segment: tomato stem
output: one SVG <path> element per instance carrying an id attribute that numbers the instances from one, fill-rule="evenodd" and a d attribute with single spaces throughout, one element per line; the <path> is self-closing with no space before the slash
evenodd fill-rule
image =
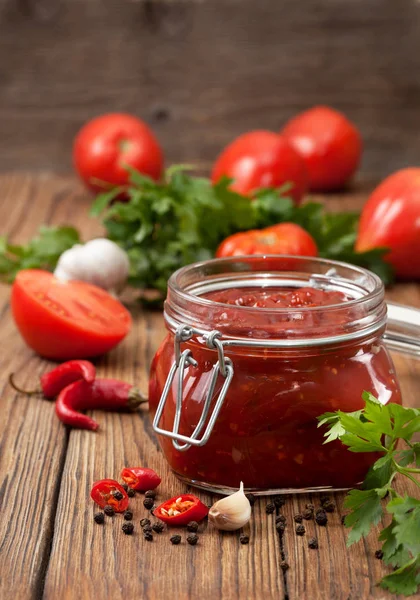
<path id="1" fill-rule="evenodd" d="M 126 153 L 129 149 L 131 145 L 131 141 L 125 138 L 123 138 L 118 142 L 118 146 L 120 150 L 122 153 Z"/>
<path id="2" fill-rule="evenodd" d="M 41 389 L 31 390 L 32 391 L 22 389 L 15 383 L 14 378 L 14 373 L 10 373 L 9 376 L 9 382 L 12 388 L 16 390 L 17 392 L 25 394 L 30 396 L 35 395 L 42 394 L 42 390 Z"/>

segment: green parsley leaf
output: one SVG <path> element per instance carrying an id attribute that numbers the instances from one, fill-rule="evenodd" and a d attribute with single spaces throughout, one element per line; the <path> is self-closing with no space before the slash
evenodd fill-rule
<path id="1" fill-rule="evenodd" d="M 392 573 L 384 577 L 381 582 L 381 587 L 388 589 L 391 593 L 409 596 L 416 593 L 419 585 L 420 585 L 420 557 L 413 557 L 411 560 Z"/>
<path id="2" fill-rule="evenodd" d="M 412 444 L 410 448 L 406 450 L 402 450 L 398 455 L 398 461 L 401 466 L 405 467 L 413 463 L 416 467 L 420 467 L 420 442 L 415 442 L 417 443 Z"/>
<path id="3" fill-rule="evenodd" d="M 379 539 L 380 541 L 384 541 L 382 548 L 384 563 L 396 568 L 398 565 L 403 565 L 410 561 L 410 555 L 407 549 L 404 548 L 404 544 L 400 543 L 394 532 L 395 524 L 395 520 L 392 520 L 391 524 L 380 532 Z"/>
<path id="4" fill-rule="evenodd" d="M 347 545 L 349 546 L 358 541 L 364 536 L 368 534 L 372 526 L 377 524 L 382 516 L 382 511 L 381 500 L 387 491 L 374 489 L 370 490 L 363 490 L 353 489 L 347 495 L 344 506 L 352 510 L 352 512 L 346 516 L 345 523 L 347 527 L 353 527 L 348 537 Z"/>
<path id="5" fill-rule="evenodd" d="M 53 271 L 61 254 L 68 249 L 80 242 L 79 233 L 72 227 L 63 226 L 61 227 L 51 227 L 41 226 L 38 235 L 34 238 L 26 245 L 15 245 L 9 244 L 5 238 L 0 238 L 0 279 L 8 282 L 12 282 L 18 272 L 23 269 L 38 268 Z"/>
<path id="6" fill-rule="evenodd" d="M 395 522 L 393 532 L 397 540 L 400 544 L 404 544 L 406 549 L 413 554 L 420 554 L 420 500 L 406 496 L 404 498 L 398 497 L 390 501 L 387 506 L 387 511 L 391 513 Z"/>

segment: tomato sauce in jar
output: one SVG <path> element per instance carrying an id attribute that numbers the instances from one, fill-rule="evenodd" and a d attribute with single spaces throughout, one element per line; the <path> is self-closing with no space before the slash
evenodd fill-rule
<path id="1" fill-rule="evenodd" d="M 178 368 L 168 392 L 159 423 L 159 442 L 172 469 L 183 480 L 194 485 L 218 491 L 228 491 L 243 482 L 246 489 L 261 492 L 289 491 L 349 488 L 363 480 L 369 467 L 378 457 L 373 454 L 353 454 L 339 440 L 324 445 L 324 431 L 318 427 L 317 417 L 328 411 L 354 411 L 363 407 L 362 392 L 366 390 L 374 394 L 382 403 L 402 401 L 390 356 L 382 340 L 386 316 L 382 284 L 376 276 L 356 267 L 337 265 L 331 275 L 331 261 L 316 259 L 254 258 L 209 261 L 177 272 L 169 286 L 165 315 L 170 332 L 155 355 L 151 369 L 149 400 L 152 413 L 156 411 L 177 353 L 176 329 L 183 326 L 187 334 L 178 341 L 179 353 L 189 351 L 185 369 Z M 175 433 L 190 438 L 200 421 L 206 397 L 216 370 L 216 380 L 205 425 L 196 439 L 201 438 L 226 380 L 220 369 L 220 346 L 224 357 L 231 366 L 233 374 L 208 440 L 203 445 L 192 445 L 173 438 L 177 410 L 178 380 L 182 381 L 178 427 Z M 208 335 L 217 331 L 213 339 Z"/>

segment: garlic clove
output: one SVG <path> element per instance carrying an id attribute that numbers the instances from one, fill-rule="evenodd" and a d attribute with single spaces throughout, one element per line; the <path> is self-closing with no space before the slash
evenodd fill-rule
<path id="1" fill-rule="evenodd" d="M 243 482 L 241 482 L 240 487 L 238 491 L 216 502 L 210 509 L 208 517 L 209 521 L 219 530 L 232 531 L 239 529 L 249 522 L 251 515 L 251 506 L 249 501 L 245 495 L 243 487 Z"/>
<path id="2" fill-rule="evenodd" d="M 54 273 L 57 278 L 63 281 L 74 280 L 86 281 L 107 290 L 121 291 L 128 277 L 130 264 L 126 252 L 116 244 L 110 240 L 105 238 L 98 238 L 88 242 L 83 245 L 78 244 L 66 251 L 61 255 Z"/>

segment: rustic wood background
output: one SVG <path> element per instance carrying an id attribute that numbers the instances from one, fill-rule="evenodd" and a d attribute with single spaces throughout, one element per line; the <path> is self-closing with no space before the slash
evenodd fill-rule
<path id="1" fill-rule="evenodd" d="M 211 162 L 221 147 L 236 135 L 251 128 L 278 129 L 289 116 L 316 103 L 327 103 L 344 111 L 362 130 L 366 148 L 361 176 L 379 178 L 402 166 L 420 164 L 420 1 L 411 0 L 0 0 L 0 169 L 45 169 L 63 172 L 71 169 L 70 147 L 74 135 L 83 122 L 97 114 L 112 111 L 129 111 L 143 117 L 155 130 L 165 150 L 168 162 L 191 160 Z"/>

